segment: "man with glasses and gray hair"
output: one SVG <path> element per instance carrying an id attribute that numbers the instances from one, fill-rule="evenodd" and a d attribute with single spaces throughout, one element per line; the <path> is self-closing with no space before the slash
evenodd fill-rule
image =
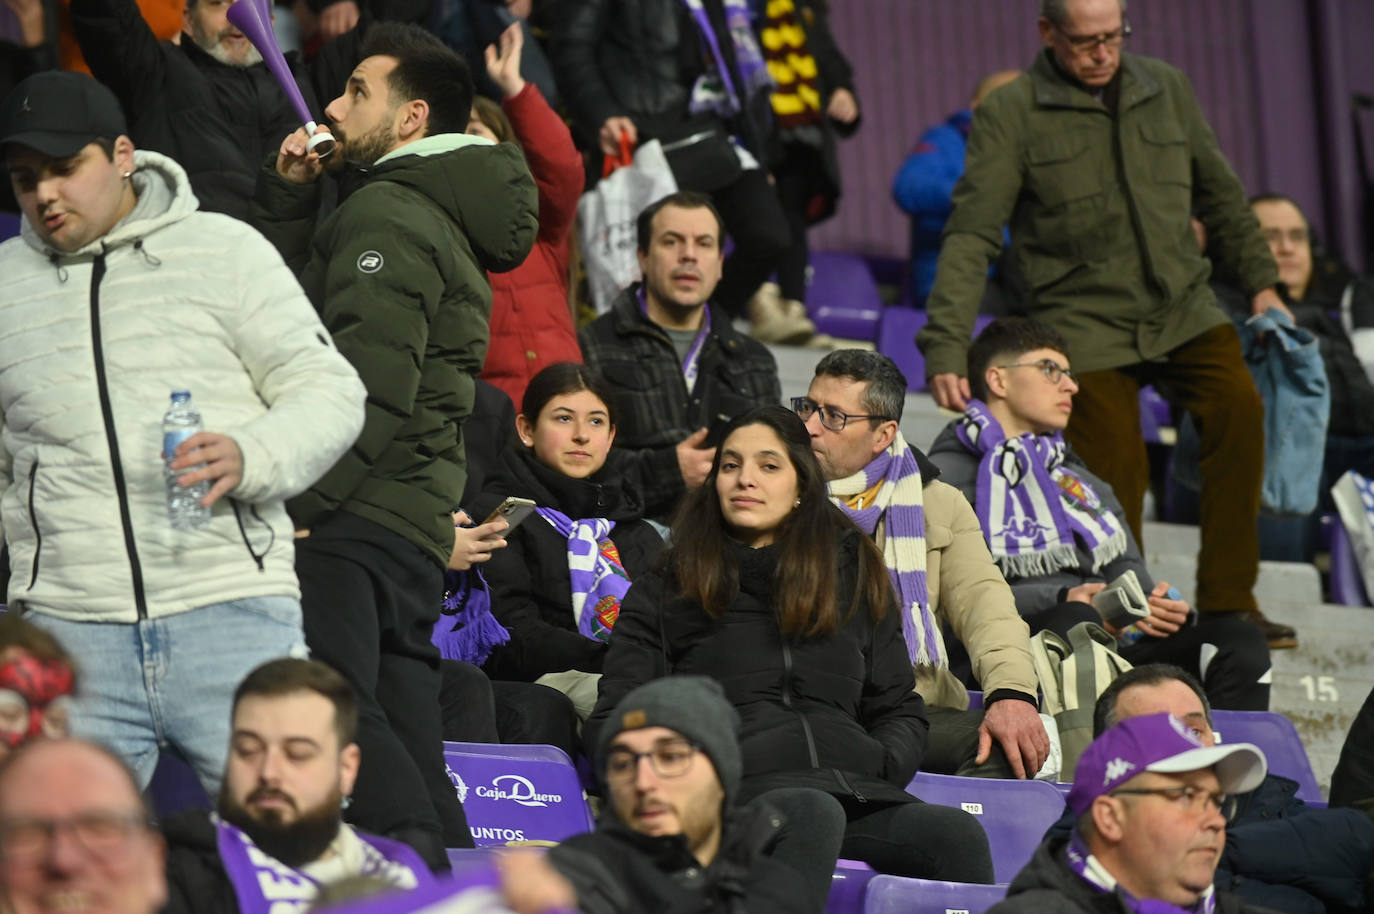
<path id="1" fill-rule="evenodd" d="M 1163 712 L 1128 719 L 1102 733 L 1082 754 L 1067 802 L 1076 820 L 1070 835 L 1048 837 L 1010 886 L 1007 899 L 991 908 L 989 914 L 1028 914 L 1114 910 L 1158 914 L 1225 914 L 1264 910 L 1248 906 L 1235 896 L 1213 891 L 1213 876 L 1224 847 L 1226 826 L 1235 809 L 1235 794 L 1254 790 L 1266 776 L 1266 761 L 1260 749 L 1248 743 L 1208 747 L 1184 721 Z"/>
<path id="2" fill-rule="evenodd" d="M 1321 914 L 1328 911 L 1363 911 L 1365 878 L 1374 866 L 1374 822 L 1357 810 L 1309 806 L 1295 796 L 1297 782 L 1270 771 L 1255 789 L 1235 794 L 1235 813 L 1228 817 L 1224 847 L 1213 878 L 1213 887 L 1283 914 Z M 1153 663 L 1133 667 L 1114 680 L 1100 695 L 1094 709 L 1094 734 L 1099 735 L 1124 720 L 1165 712 L 1182 721 L 1203 746 L 1212 747 L 1221 742 L 1221 735 L 1212 729 L 1211 708 L 1201 684 L 1191 674 L 1173 664 Z M 1068 840 L 1077 817 L 1071 808 L 1051 829 L 1047 836 Z"/>
<path id="3" fill-rule="evenodd" d="M 1028 312 L 1054 325 L 1078 354 L 1082 388 L 1066 436 L 1088 466 L 1109 482 L 1123 503 L 1127 525 L 1141 542 L 1144 495 L 1149 485 L 1149 461 L 1138 418 L 1140 386 L 1151 384 L 1192 414 L 1200 431 L 1203 470 L 1196 600 L 1204 613 L 1232 612 L 1259 625 L 1273 648 L 1296 646 L 1295 631 L 1262 616 L 1252 591 L 1258 574 L 1259 550 L 1256 523 L 1260 502 L 1263 407 L 1242 358 L 1237 333 L 1207 285 L 1210 267 L 1191 237 L 1191 214 L 1206 226 L 1217 265 L 1235 277 L 1253 313 L 1285 308 L 1274 287 L 1279 275 L 1239 181 L 1221 151 L 1184 74 L 1160 61 L 1123 52 L 1130 30 L 1122 0 L 1042 0 L 1038 27 L 1044 48 L 1024 75 L 986 98 L 973 118 L 964 174 L 956 188 L 928 306 L 929 322 L 918 336 L 936 403 L 963 411 L 971 394 L 965 358 L 989 263 L 1001 251 L 1003 227 L 1009 225 L 1012 257 L 1025 280 Z"/>
<path id="4" fill-rule="evenodd" d="M 1038 686 L 1030 653 L 1028 625 L 1018 616 L 1010 589 L 991 560 L 974 512 L 957 490 L 936 479 L 940 470 L 903 438 L 899 428 L 908 385 L 892 359 L 870 350 L 837 350 L 819 361 L 806 396 L 793 398 L 792 407 L 806 424 L 833 501 L 878 544 L 903 611 L 903 629 L 930 724 L 930 741 L 921 767 L 938 773 L 991 777 L 1034 777 L 1049 756 L 1049 738 L 1038 715 L 1036 696 Z M 970 710 L 967 691 L 950 668 L 950 654 L 940 632 L 946 622 L 967 650 L 974 674 L 985 689 L 985 710 Z"/>
<path id="5" fill-rule="evenodd" d="M 153 914 L 161 909 L 169 894 L 164 873 L 165 845 L 152 823 L 131 771 L 116 755 L 99 745 L 74 739 L 35 740 L 21 746 L 0 765 L 0 885 L 4 910 L 17 914 L 89 911 L 104 914 Z"/>
<path id="6" fill-rule="evenodd" d="M 960 490 L 974 508 L 992 556 L 1011 587 L 1018 610 L 1033 632 L 1049 629 L 1064 637 L 1080 621 L 1099 623 L 1121 638 L 1121 653 L 1132 664 L 1169 661 L 1192 671 L 1204 682 L 1213 705 L 1234 710 L 1268 710 L 1271 674 L 1269 649 L 1261 629 L 1234 614 L 1195 614 L 1166 581 L 1154 583 L 1112 487 L 1092 472 L 1066 444 L 1062 434 L 1075 409 L 1079 389 L 1063 335 L 1049 325 L 1028 317 L 1007 317 L 992 322 L 969 347 L 967 367 L 973 394 L 962 417 L 949 423 L 932 444 L 930 457 L 947 483 Z M 1094 598 L 1125 573 L 1135 574 L 1150 613 L 1120 631 L 1095 608 Z"/>
<path id="7" fill-rule="evenodd" d="M 568 839 L 548 853 L 549 862 L 575 887 L 578 909 L 586 914 L 622 914 L 675 911 L 708 912 L 747 911 L 757 914 L 821 911 L 825 898 L 809 898 L 802 888 L 810 882 L 791 867 L 764 855 L 785 826 L 779 814 L 763 805 L 737 806 L 735 800 L 742 772 L 738 716 L 718 682 L 702 676 L 673 676 L 651 681 L 629 692 L 608 718 L 595 749 L 595 759 L 608 801 L 595 832 Z"/>

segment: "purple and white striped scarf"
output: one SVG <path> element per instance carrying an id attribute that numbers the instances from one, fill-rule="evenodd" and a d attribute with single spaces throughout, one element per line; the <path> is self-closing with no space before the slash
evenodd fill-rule
<path id="1" fill-rule="evenodd" d="M 975 508 L 993 557 L 1006 576 L 1036 577 L 1079 566 L 1075 537 L 1091 555 L 1093 572 L 1124 553 L 1128 539 L 1119 520 L 1102 502 L 1092 487 L 1064 465 L 1066 449 L 1062 434 L 1025 434 L 1009 439 L 984 402 L 973 399 L 955 429 L 958 439 L 971 452 L 981 456 L 977 475 Z"/>
<path id="2" fill-rule="evenodd" d="M 723 0 L 725 20 L 735 55 L 735 60 L 743 85 L 736 87 L 716 34 L 701 0 L 683 0 L 697 27 L 709 57 L 710 65 L 694 86 L 689 104 L 689 111 L 694 114 L 709 110 L 725 118 L 740 113 L 758 90 L 773 90 L 774 85 L 755 35 L 747 0 Z"/>
<path id="3" fill-rule="evenodd" d="M 631 582 L 620 562 L 616 548 L 608 537 L 616 522 L 600 518 L 573 520 L 552 508 L 538 507 L 536 512 L 567 540 L 572 609 L 579 633 L 586 637 L 603 642 L 608 642 L 622 602 Z"/>
<path id="4" fill-rule="evenodd" d="M 891 445 L 857 473 L 829 484 L 831 498 L 866 534 L 880 542 L 886 567 L 902 608 L 902 626 L 912 664 L 940 668 L 948 665 L 939 625 L 931 609 L 927 587 L 925 527 L 922 478 L 914 455 L 899 431 Z M 881 483 L 869 504 L 850 504 L 854 499 Z"/>
<path id="5" fill-rule="evenodd" d="M 692 394 L 699 372 L 699 362 L 701 353 L 709 336 L 711 328 L 711 315 L 709 305 L 704 305 L 701 328 L 683 360 L 683 375 L 687 393 Z M 648 310 L 645 286 L 642 282 L 637 291 L 637 297 L 641 311 L 648 318 Z"/>
<path id="6" fill-rule="evenodd" d="M 1105 893 L 1118 892 L 1121 898 L 1135 914 L 1214 914 L 1216 902 L 1213 886 L 1209 885 L 1201 894 L 1197 902 L 1185 908 L 1159 899 L 1138 899 L 1119 886 L 1118 881 L 1088 849 L 1079 832 L 1075 828 L 1064 851 L 1066 862 L 1070 869 L 1084 881 L 1100 892 Z"/>
<path id="7" fill-rule="evenodd" d="M 274 914 L 308 910 L 319 893 L 320 885 L 304 872 L 288 866 L 265 853 L 243 831 L 215 816 L 218 852 L 226 873 L 233 887 L 241 914 Z M 363 851 L 362 869 L 358 875 L 375 877 L 399 889 L 411 889 L 434 882 L 434 877 L 415 851 L 407 845 L 391 839 L 355 832 Z"/>

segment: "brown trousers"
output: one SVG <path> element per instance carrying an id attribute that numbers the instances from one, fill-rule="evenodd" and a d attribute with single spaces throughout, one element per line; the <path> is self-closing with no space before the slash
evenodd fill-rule
<path id="1" fill-rule="evenodd" d="M 1128 523 L 1141 546 L 1143 499 L 1149 484 L 1149 463 L 1140 425 L 1138 393 L 1141 386 L 1151 384 L 1173 403 L 1180 404 L 1192 415 L 1200 437 L 1201 504 L 1200 509 L 1201 543 L 1198 557 L 1196 603 L 1200 612 L 1256 609 L 1253 588 L 1257 578 L 1259 555 L 1257 528 L 1264 457 L 1263 406 L 1243 359 L 1236 330 L 1228 324 L 1214 327 L 1170 352 L 1165 360 L 1081 374 L 1066 438 L 1091 470 L 1110 484 L 1124 507 Z"/>

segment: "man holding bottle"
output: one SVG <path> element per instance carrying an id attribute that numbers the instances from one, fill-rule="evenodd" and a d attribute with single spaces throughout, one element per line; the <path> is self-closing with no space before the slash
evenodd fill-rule
<path id="1" fill-rule="evenodd" d="M 23 81 L 0 105 L 0 149 L 23 214 L 22 236 L 0 245 L 0 524 L 11 561 L 9 604 L 64 643 L 82 673 L 83 688 L 73 707 L 73 733 L 107 744 L 125 759 L 146 787 L 165 743 L 188 758 L 213 796 L 219 789 L 233 684 L 266 659 L 305 652 L 290 523 L 282 502 L 315 481 L 355 439 L 362 425 L 365 390 L 348 362 L 336 351 L 301 289 L 270 244 L 240 221 L 200 212 L 184 171 L 168 157 L 135 150 L 115 96 L 90 77 L 50 70 Z M 171 392 L 188 389 L 208 428 L 185 436 L 167 457 L 179 488 L 210 484 L 200 504 L 210 510 L 207 524 L 179 530 L 170 515 L 159 426 Z"/>

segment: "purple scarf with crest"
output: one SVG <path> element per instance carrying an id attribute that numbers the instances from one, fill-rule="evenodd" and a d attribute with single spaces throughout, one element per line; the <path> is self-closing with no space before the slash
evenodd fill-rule
<path id="1" fill-rule="evenodd" d="M 984 402 L 973 398 L 955 429 L 959 441 L 971 452 L 981 457 L 977 475 L 975 508 L 994 560 L 1008 577 L 1037 577 L 1080 565 L 1075 539 L 1091 554 L 1093 572 L 1124 553 L 1128 540 L 1120 520 L 1105 506 L 1090 485 L 1065 465 L 1066 447 L 1061 433 L 1025 434 L 1009 439 Z"/>
<path id="2" fill-rule="evenodd" d="M 243 831 L 215 816 L 213 821 L 216 827 L 219 856 L 235 892 L 241 914 L 292 914 L 309 910 L 321 886 L 305 873 L 284 864 L 260 850 Z M 364 859 L 359 875 L 379 878 L 400 889 L 411 889 L 434 882 L 434 877 L 416 852 L 407 845 L 390 839 L 355 832 L 363 847 Z"/>

